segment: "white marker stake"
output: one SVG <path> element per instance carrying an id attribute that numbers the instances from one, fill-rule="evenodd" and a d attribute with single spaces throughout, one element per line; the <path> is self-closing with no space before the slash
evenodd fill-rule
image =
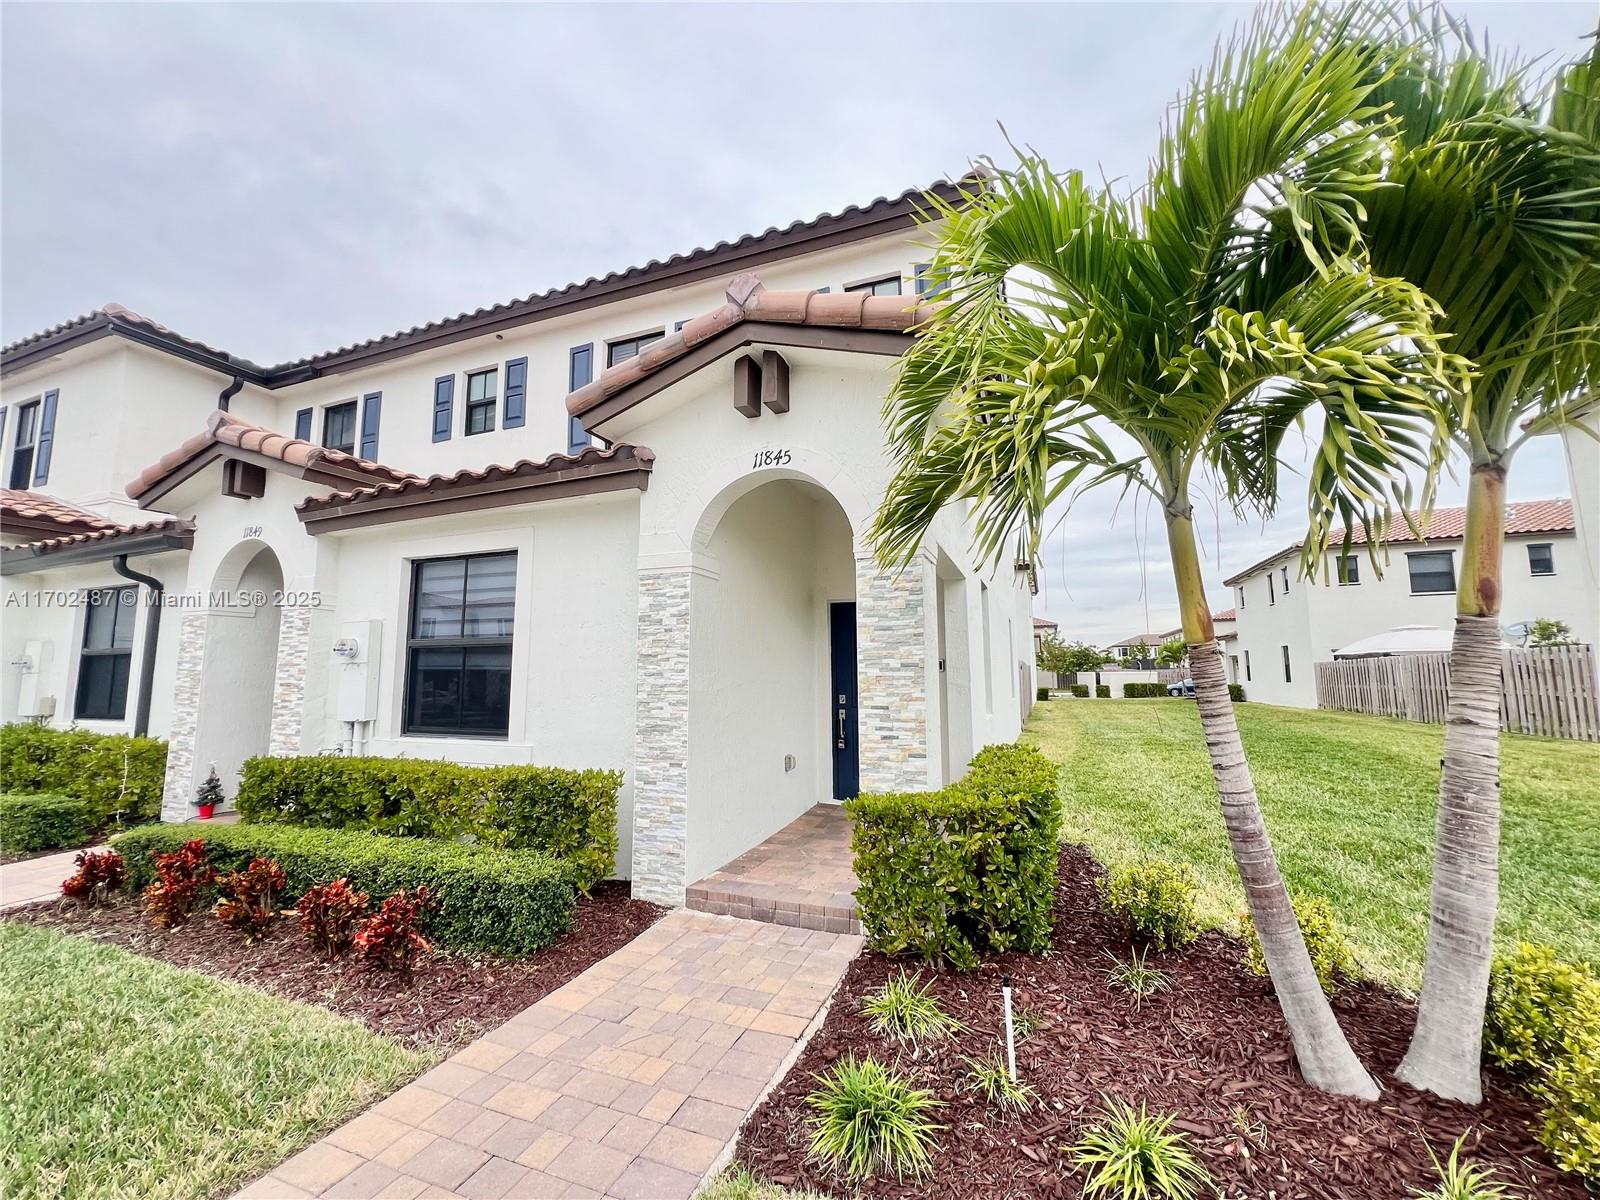
<path id="1" fill-rule="evenodd" d="M 1002 979 L 1007 1057 L 1009 1076 L 1014 1084 L 1017 1079 L 1015 1060 L 1014 1037 L 1012 1006 L 1012 989 L 1010 976 L 1005 974 Z"/>

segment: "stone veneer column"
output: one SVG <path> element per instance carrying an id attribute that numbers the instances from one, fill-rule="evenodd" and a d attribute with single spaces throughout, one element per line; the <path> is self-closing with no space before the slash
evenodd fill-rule
<path id="1" fill-rule="evenodd" d="M 183 822 L 191 815 L 194 757 L 200 706 L 202 674 L 209 618 L 207 613 L 188 613 L 183 615 L 179 627 L 179 639 L 161 812 L 161 820 L 169 822 Z"/>
<path id="2" fill-rule="evenodd" d="M 685 567 L 666 570 L 641 571 L 638 577 L 637 671 L 633 798 L 632 888 L 633 896 L 669 905 L 681 905 L 685 898 L 689 725 L 690 608 L 692 569 Z"/>
<path id="3" fill-rule="evenodd" d="M 305 691 L 312 611 L 309 606 L 284 606 L 280 614 L 280 625 L 273 685 L 272 712 L 268 753 L 272 755 L 297 755 L 301 753 L 305 715 Z"/>
<path id="4" fill-rule="evenodd" d="M 919 558 L 897 574 L 885 573 L 869 553 L 858 553 L 856 564 L 858 657 L 860 786 L 863 791 L 920 791 L 929 788 L 927 667 L 929 651 L 926 564 Z"/>

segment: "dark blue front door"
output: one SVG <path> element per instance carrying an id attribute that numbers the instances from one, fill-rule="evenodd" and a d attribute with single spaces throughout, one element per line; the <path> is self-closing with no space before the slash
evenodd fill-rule
<path id="1" fill-rule="evenodd" d="M 856 606 L 854 602 L 830 603 L 831 685 L 829 719 L 833 752 L 833 797 L 842 800 L 857 796 L 859 789 L 859 758 L 858 754 Z"/>

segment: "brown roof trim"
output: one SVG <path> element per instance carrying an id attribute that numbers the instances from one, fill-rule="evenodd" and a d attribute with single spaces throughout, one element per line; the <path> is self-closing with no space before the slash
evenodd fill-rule
<path id="1" fill-rule="evenodd" d="M 114 333 L 272 390 L 503 330 L 535 320 L 550 318 L 767 263 L 873 238 L 911 227 L 930 209 L 929 196 L 957 205 L 983 183 L 976 172 L 955 181 L 942 180 L 889 197 L 752 234 L 586 280 L 296 360 L 266 367 L 190 339 L 114 304 L 14 342 L 0 351 L 0 376 L 88 341 Z"/>
<path id="2" fill-rule="evenodd" d="M 560 454 L 538 461 L 522 460 L 509 466 L 494 465 L 482 470 L 463 470 L 450 475 L 371 486 L 304 500 L 295 510 L 308 533 L 315 535 L 360 527 L 624 490 L 646 490 L 655 455 L 646 447 L 619 443 L 606 450 L 590 448 L 575 456 Z"/>
<path id="3" fill-rule="evenodd" d="M 146 508 L 210 464 L 224 458 L 239 459 L 335 488 L 357 483 L 414 481 L 419 476 L 270 430 L 219 410 L 211 413 L 202 432 L 191 437 L 142 472 L 126 486 L 127 495 Z"/>
<path id="4" fill-rule="evenodd" d="M 570 393 L 565 403 L 570 414 L 581 417 L 590 430 L 723 356 L 754 343 L 801 348 L 820 348 L 897 356 L 910 346 L 914 328 L 932 316 L 933 308 L 902 296 L 879 297 L 856 293 L 825 293 L 813 290 L 767 290 L 753 273 L 744 273 L 730 281 L 723 306 L 688 321 L 680 330 L 651 344 L 637 356 L 604 370 L 596 379 Z"/>
<path id="5" fill-rule="evenodd" d="M 1505 536 L 1513 536 L 1576 532 L 1572 501 L 1563 497 L 1534 501 L 1513 502 L 1506 505 Z M 1402 519 L 1394 523 L 1384 544 L 1398 544 L 1461 540 L 1464 536 L 1466 511 L 1465 507 L 1435 509 L 1429 514 L 1423 538 L 1419 539 Z M 1224 586 L 1235 586 L 1259 571 L 1301 551 L 1304 544 L 1303 539 L 1288 546 L 1225 579 Z M 1364 526 L 1352 531 L 1351 546 L 1365 546 L 1369 540 Z M 1328 544 L 1329 550 L 1335 550 L 1344 542 L 1345 528 L 1331 532 Z M 1412 513 L 1413 520 L 1420 522 L 1421 513 Z"/>
<path id="6" fill-rule="evenodd" d="M 0 550 L 0 573 L 10 575 L 74 564 L 106 560 L 119 555 L 142 555 L 192 547 L 195 526 L 191 521 L 171 517 L 130 526 L 118 525 L 109 528 L 45 539 Z"/>

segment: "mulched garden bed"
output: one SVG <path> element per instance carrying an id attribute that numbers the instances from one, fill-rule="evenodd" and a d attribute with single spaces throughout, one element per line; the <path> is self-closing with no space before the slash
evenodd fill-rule
<path id="1" fill-rule="evenodd" d="M 1061 857 L 1053 951 L 1045 957 L 1004 956 L 969 975 L 937 973 L 933 992 L 967 1030 L 913 1054 L 870 1032 L 860 1003 L 905 965 L 868 951 L 851 964 L 825 1023 L 789 1074 L 745 1123 L 736 1158 L 754 1173 L 783 1184 L 853 1195 L 856 1189 L 807 1159 L 809 1107 L 804 1102 L 818 1074 L 847 1052 L 891 1062 L 945 1102 L 932 1176 L 919 1181 L 872 1180 L 861 1191 L 873 1197 L 1080 1197 L 1080 1176 L 1070 1165 L 1070 1148 L 1108 1095 L 1173 1115 L 1226 1197 L 1396 1200 L 1437 1182 L 1424 1139 L 1444 1158 L 1455 1138 L 1471 1128 L 1463 1156 L 1495 1167 L 1502 1181 L 1539 1200 L 1585 1196 L 1577 1180 L 1554 1169 L 1533 1136 L 1537 1107 L 1502 1077 L 1489 1073 L 1485 1103 L 1476 1109 L 1421 1094 L 1394 1079 L 1416 1012 L 1405 998 L 1370 985 L 1351 986 L 1333 1004 L 1353 1046 L 1384 1085 L 1381 1100 L 1371 1104 L 1328 1096 L 1304 1086 L 1292 1062 L 1291 1045 L 1267 983 L 1245 971 L 1240 942 L 1212 932 L 1184 951 L 1148 959 L 1171 977 L 1171 990 L 1148 997 L 1136 1011 L 1132 996 L 1107 986 L 1108 952 L 1126 959 L 1130 943 L 1100 906 L 1094 885 L 1102 870 L 1084 850 L 1073 847 Z M 1003 1047 L 1000 976 L 1013 976 L 1014 1004 L 1042 1017 L 1038 1030 L 1018 1045 L 1018 1075 L 1036 1088 L 1043 1102 L 1022 1116 L 1002 1114 L 966 1089 L 967 1059 Z M 1238 1119 L 1265 1136 L 1242 1134 Z"/>
<path id="2" fill-rule="evenodd" d="M 532 958 L 522 960 L 440 951 L 420 960 L 410 984 L 347 961 L 326 962 L 310 945 L 293 914 L 280 918 L 266 938 L 249 945 L 206 912 L 199 912 L 186 924 L 168 932 L 151 925 L 137 900 L 123 900 L 108 908 L 88 909 L 54 900 L 4 913 L 2 917 L 86 936 L 142 955 L 255 987 L 282 997 L 317 1004 L 413 1046 L 447 1049 L 470 1041 L 519 1012 L 635 938 L 668 910 L 631 897 L 627 882 L 610 881 L 597 884 L 589 897 L 579 899 L 570 933 Z"/>

